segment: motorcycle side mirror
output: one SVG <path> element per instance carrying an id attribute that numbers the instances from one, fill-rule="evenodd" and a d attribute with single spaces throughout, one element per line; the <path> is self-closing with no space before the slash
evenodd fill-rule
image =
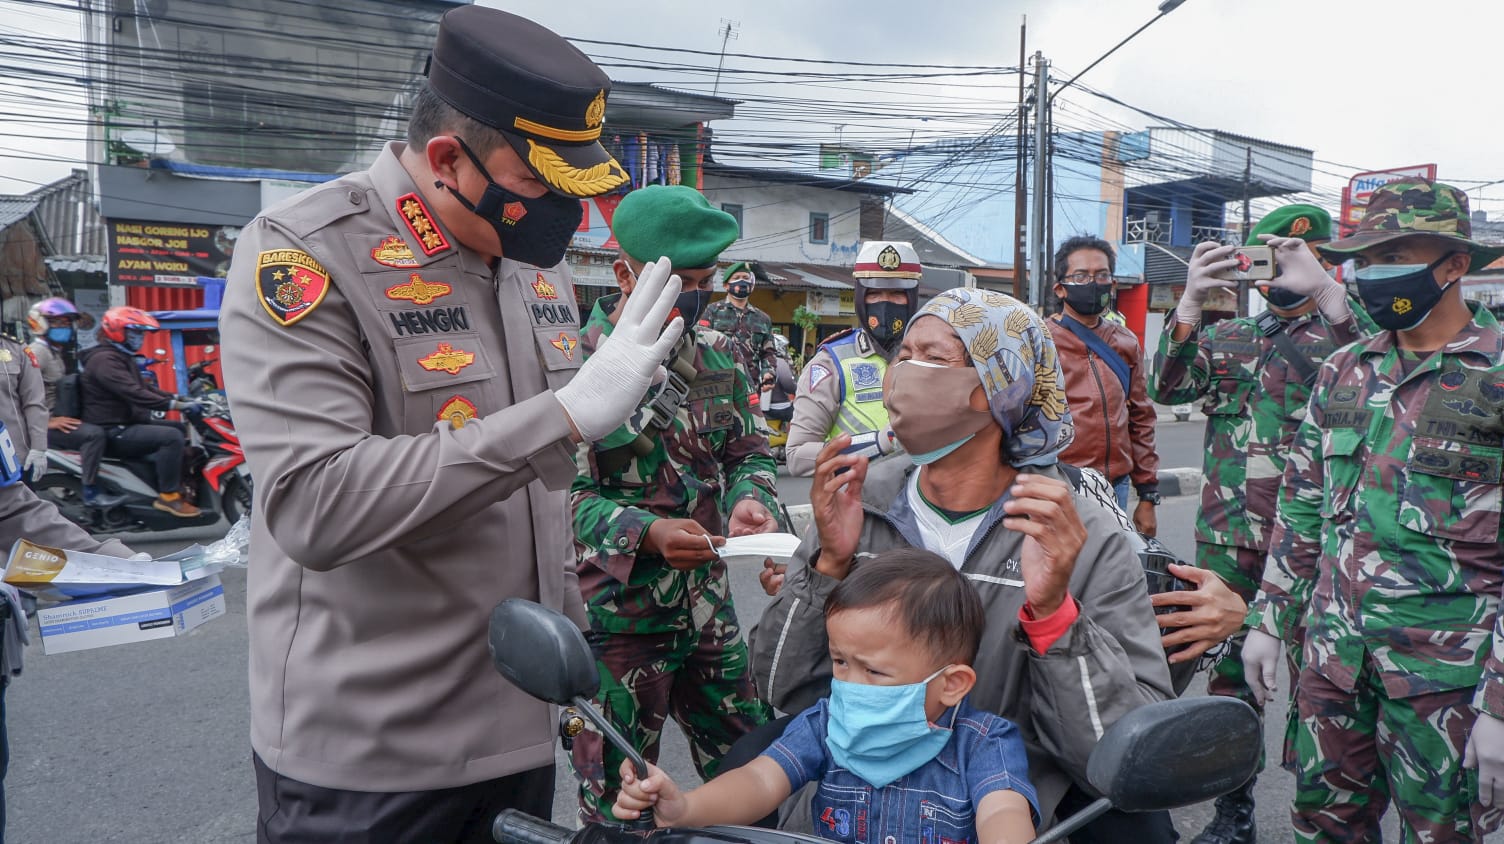
<path id="1" fill-rule="evenodd" d="M 579 628 L 564 615 L 533 602 L 512 598 L 503 601 L 493 609 L 490 620 L 488 642 L 494 665 L 501 674 L 529 695 L 557 705 L 569 705 L 577 698 L 592 698 L 599 689 L 599 676 L 594 658 L 589 646 Z"/>
<path id="2" fill-rule="evenodd" d="M 1106 732 L 1091 753 L 1087 769 L 1087 780 L 1103 797 L 1048 830 L 1031 844 L 1060 841 L 1110 809 L 1137 812 L 1167 810 L 1216 798 L 1246 783 L 1255 774 L 1263 742 L 1262 729 L 1256 712 L 1244 702 L 1230 697 L 1204 697 L 1163 701 L 1143 706 L 1118 719 Z"/>

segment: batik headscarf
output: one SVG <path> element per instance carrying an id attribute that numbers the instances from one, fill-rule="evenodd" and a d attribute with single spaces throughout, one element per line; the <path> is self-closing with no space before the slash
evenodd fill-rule
<path id="1" fill-rule="evenodd" d="M 991 414 L 1003 430 L 1003 458 L 1012 466 L 1055 464 L 1059 454 L 1073 439 L 1074 427 L 1067 404 L 1061 367 L 1053 340 L 1043 321 L 1025 304 L 1003 293 L 967 288 L 954 288 L 937 295 L 920 309 L 915 319 L 931 314 L 945 320 L 963 342 L 988 396 Z"/>

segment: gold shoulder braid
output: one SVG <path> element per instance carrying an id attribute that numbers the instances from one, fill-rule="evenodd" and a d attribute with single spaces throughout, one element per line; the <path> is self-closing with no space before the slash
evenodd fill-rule
<path id="1" fill-rule="evenodd" d="M 572 194 L 580 196 L 598 195 L 624 184 L 629 179 L 616 162 L 608 161 L 583 170 L 572 167 L 552 150 L 529 139 L 529 163 L 553 186 Z"/>

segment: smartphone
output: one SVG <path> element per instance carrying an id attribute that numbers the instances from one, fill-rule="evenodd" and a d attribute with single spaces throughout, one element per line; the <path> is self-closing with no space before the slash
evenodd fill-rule
<path id="1" fill-rule="evenodd" d="M 1276 269 L 1273 248 L 1268 246 L 1245 246 L 1237 249 L 1231 256 L 1239 262 L 1236 267 L 1215 274 L 1216 278 L 1235 281 L 1265 281 L 1274 278 Z"/>

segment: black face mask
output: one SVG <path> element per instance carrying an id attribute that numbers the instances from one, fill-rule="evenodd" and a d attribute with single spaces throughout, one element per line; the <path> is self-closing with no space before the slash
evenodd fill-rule
<path id="1" fill-rule="evenodd" d="M 884 302 L 866 303 L 865 310 L 867 317 L 866 331 L 878 345 L 886 349 L 892 348 L 896 341 L 901 339 L 912 316 L 908 303 Z"/>
<path id="2" fill-rule="evenodd" d="M 1392 274 L 1394 265 L 1381 265 L 1362 268 L 1355 273 L 1358 295 L 1368 313 L 1381 329 L 1395 331 L 1409 330 L 1418 327 L 1457 281 L 1441 286 L 1437 286 L 1434 270 L 1452 256 L 1447 253 L 1428 265 L 1400 274 Z"/>
<path id="3" fill-rule="evenodd" d="M 580 200 L 549 192 L 537 198 L 527 198 L 507 190 L 494 181 L 487 170 L 463 139 L 455 137 L 461 148 L 487 181 L 487 186 L 479 202 L 473 204 L 456 190 L 436 181 L 436 185 L 449 190 L 463 206 L 490 224 L 496 232 L 505 258 L 540 267 L 552 267 L 562 260 L 583 216 L 583 210 Z"/>
<path id="4" fill-rule="evenodd" d="M 752 292 L 753 286 L 751 282 L 739 281 L 728 284 L 728 292 L 731 297 L 744 300 L 748 298 Z"/>
<path id="5" fill-rule="evenodd" d="M 695 289 L 681 292 L 675 301 L 675 310 L 684 320 L 684 325 L 687 330 L 697 324 L 711 296 L 710 291 Z M 673 311 L 669 317 L 672 319 Z"/>
<path id="6" fill-rule="evenodd" d="M 1269 287 L 1261 293 L 1269 304 L 1278 308 L 1288 310 L 1298 307 L 1308 301 L 1309 297 L 1295 293 L 1289 290 L 1277 287 Z"/>
<path id="7" fill-rule="evenodd" d="M 1111 284 L 1101 284 L 1094 281 L 1082 284 L 1062 284 L 1063 288 L 1066 292 L 1065 301 L 1073 310 L 1084 316 L 1091 316 L 1099 314 L 1105 310 L 1109 304 L 1111 292 Z"/>

